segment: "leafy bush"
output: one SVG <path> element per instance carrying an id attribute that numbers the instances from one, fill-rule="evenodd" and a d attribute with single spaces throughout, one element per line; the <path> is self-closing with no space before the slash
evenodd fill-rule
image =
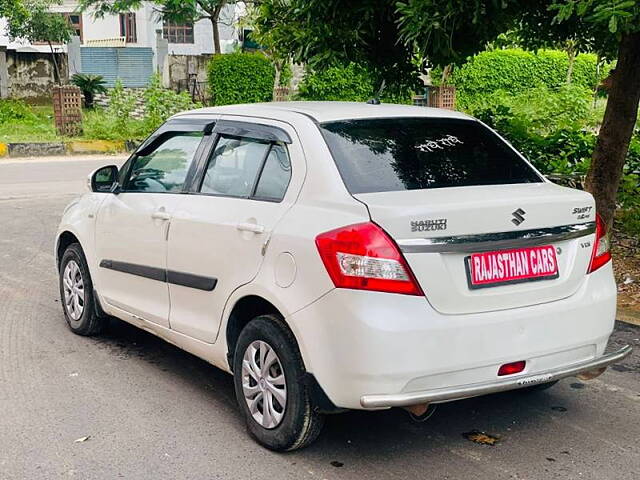
<path id="1" fill-rule="evenodd" d="M 282 66 L 280 73 L 279 82 L 279 86 L 290 86 L 291 81 L 293 77 L 293 71 L 291 65 L 289 61 L 285 61 Z"/>
<path id="2" fill-rule="evenodd" d="M 639 215 L 636 221 L 636 225 L 640 227 L 640 130 L 637 129 L 630 143 L 629 150 L 623 172 L 623 176 L 619 192 L 618 198 L 620 205 L 624 208 L 633 210 Z M 640 228 L 638 228 L 638 232 L 640 232 Z"/>
<path id="3" fill-rule="evenodd" d="M 538 87 L 513 95 L 501 90 L 475 99 L 467 107 L 467 112 L 483 121 L 498 131 L 509 141 L 544 174 L 577 175 L 586 175 L 597 140 L 597 124 L 600 119 L 594 119 L 590 105 L 591 95 L 587 89 L 574 85 L 565 85 L 557 89 Z M 631 142 L 618 197 L 618 202 L 624 209 L 631 209 L 635 212 L 640 211 L 640 132 L 636 132 Z"/>
<path id="4" fill-rule="evenodd" d="M 275 69 L 269 60 L 262 53 L 234 53 L 230 54 L 215 55 L 210 61 L 208 67 L 208 81 L 213 105 L 223 105 L 243 103 L 267 102 L 272 100 L 275 77 Z"/>
<path id="5" fill-rule="evenodd" d="M 150 132 L 156 129 L 171 116 L 182 111 L 188 110 L 200 107 L 200 104 L 192 102 L 191 98 L 188 92 L 175 93 L 175 91 L 163 88 L 161 82 L 161 78 L 159 74 L 154 74 L 151 78 L 149 85 L 144 91 L 145 109 L 145 115 L 144 120 L 147 128 Z"/>
<path id="6" fill-rule="evenodd" d="M 565 85 L 556 90 L 543 86 L 514 95 L 501 90 L 489 95 L 478 97 L 468 105 L 466 111 L 499 131 L 520 151 L 545 173 L 582 173 L 586 171 L 596 138 L 589 124 L 591 118 L 590 93 L 587 89 L 576 85 Z"/>
<path id="7" fill-rule="evenodd" d="M 380 84 L 375 75 L 369 70 L 355 63 L 350 63 L 346 65 L 337 65 L 321 70 L 307 70 L 299 87 L 298 97 L 303 100 L 334 101 L 351 101 L 362 102 L 374 98 L 378 92 Z M 406 84 L 397 86 L 395 90 L 384 89 L 381 96 L 381 101 L 388 103 L 410 103 L 412 93 L 418 85 Z"/>
<path id="8" fill-rule="evenodd" d="M 0 100 L 0 122 L 3 123 L 15 121 L 32 122 L 36 120 L 36 116 L 28 105 L 22 101 L 18 100 Z"/>
<path id="9" fill-rule="evenodd" d="M 108 109 L 84 113 L 84 131 L 86 137 L 105 140 L 138 140 L 142 139 L 150 134 L 171 116 L 181 111 L 188 110 L 201 106 L 192 102 L 188 92 L 177 93 L 162 87 L 160 75 L 153 75 L 148 86 L 143 92 L 144 106 L 144 118 L 138 119 L 131 116 L 139 100 L 133 92 L 124 88 L 122 84 L 118 79 L 114 88 L 109 92 L 110 102 Z"/>
<path id="10" fill-rule="evenodd" d="M 529 130 L 542 135 L 551 133 L 560 129 L 580 127 L 592 127 L 598 122 L 592 118 L 591 94 L 588 89 L 573 85 L 565 85 L 557 89 L 553 89 L 543 86 L 531 89 L 514 95 L 502 90 L 490 94 L 475 98 L 464 110 L 472 115 L 483 118 L 488 117 L 487 122 L 492 123 L 508 120 L 510 129 L 517 128 Z"/>
<path id="11" fill-rule="evenodd" d="M 107 112 L 112 118 L 114 129 L 115 127 L 114 135 L 121 137 L 127 134 L 127 125 L 131 115 L 135 109 L 137 100 L 133 92 L 125 89 L 121 80 L 117 79 L 114 87 L 109 93 L 109 105 Z"/>
<path id="12" fill-rule="evenodd" d="M 620 211 L 619 218 L 621 224 L 621 228 L 626 234 L 631 235 L 637 238 L 640 237 L 640 207 L 635 207 L 633 208 L 625 209 Z"/>
<path id="13" fill-rule="evenodd" d="M 368 70 L 354 63 L 343 66 L 336 66 L 317 71 L 307 70 L 299 87 L 299 98 L 306 100 L 347 101 L 365 101 L 373 97 L 375 89 L 372 78 Z"/>
<path id="14" fill-rule="evenodd" d="M 119 118 L 114 116 L 112 112 L 98 108 L 91 111 L 86 111 L 83 116 L 83 133 L 85 138 L 100 140 L 110 140 L 114 141 L 123 140 L 140 140 L 145 138 L 150 133 L 149 129 L 143 120 L 137 119 L 131 117 Z"/>
<path id="15" fill-rule="evenodd" d="M 454 69 L 448 82 L 458 87 L 458 98 L 460 106 L 464 107 L 477 96 L 500 90 L 513 94 L 518 94 L 528 89 L 544 86 L 554 88 L 565 84 L 569 62 L 567 53 L 555 50 L 541 50 L 536 53 L 518 49 L 485 51 L 475 56 L 459 68 Z M 593 89 L 598 81 L 607 75 L 611 65 L 605 65 L 598 76 L 597 69 L 597 57 L 593 54 L 579 54 L 575 60 L 572 77 L 572 84 L 586 88 Z M 433 78 L 437 81 L 439 72 L 433 71 Z"/>

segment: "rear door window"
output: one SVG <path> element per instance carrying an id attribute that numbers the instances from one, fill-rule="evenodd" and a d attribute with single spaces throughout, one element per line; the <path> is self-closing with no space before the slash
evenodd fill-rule
<path id="1" fill-rule="evenodd" d="M 386 118 L 342 121 L 323 123 L 320 128 L 346 185 L 351 194 L 451 187 L 542 182 L 542 178 L 498 136 L 480 123 L 470 120 L 424 118 Z"/>
<path id="2" fill-rule="evenodd" d="M 291 164 L 286 146 L 279 142 L 272 142 L 228 135 L 221 135 L 207 164 L 199 192 L 206 194 L 278 202 L 283 199 L 289 184 L 291 176 Z"/>
<path id="3" fill-rule="evenodd" d="M 221 136 L 207 166 L 200 191 L 207 194 L 246 198 L 250 196 L 261 166 L 269 147 L 269 143 L 246 138 Z"/>
<path id="4" fill-rule="evenodd" d="M 273 144 L 267 157 L 254 194 L 255 198 L 273 201 L 280 201 L 283 199 L 291 177 L 291 164 L 285 145 Z"/>

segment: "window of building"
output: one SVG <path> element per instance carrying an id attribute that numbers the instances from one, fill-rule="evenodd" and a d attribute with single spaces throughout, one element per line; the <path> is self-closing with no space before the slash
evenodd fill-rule
<path id="1" fill-rule="evenodd" d="M 125 38 L 126 43 L 137 43 L 136 15 L 132 12 L 127 13 L 122 13 L 119 15 L 120 31 L 120 36 Z"/>
<path id="2" fill-rule="evenodd" d="M 169 43 L 186 44 L 194 44 L 194 30 L 193 23 L 177 23 L 164 20 L 163 25 L 163 36 Z"/>
<path id="3" fill-rule="evenodd" d="M 62 15 L 68 22 L 74 33 L 72 34 L 80 37 L 81 44 L 83 40 L 82 23 L 82 15 L 79 13 L 65 12 L 63 13 L 53 12 L 49 15 Z M 48 45 L 48 42 L 44 41 L 35 41 L 31 44 L 38 45 Z M 61 45 L 57 42 L 52 42 L 53 45 Z"/>
<path id="4" fill-rule="evenodd" d="M 62 13 L 67 20 L 70 26 L 74 32 L 74 35 L 80 37 L 80 42 L 83 43 L 83 34 L 82 15 L 79 13 Z"/>

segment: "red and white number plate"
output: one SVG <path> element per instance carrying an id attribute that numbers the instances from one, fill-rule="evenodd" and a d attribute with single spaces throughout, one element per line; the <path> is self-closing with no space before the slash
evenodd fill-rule
<path id="1" fill-rule="evenodd" d="M 531 281 L 557 278 L 559 274 L 555 246 L 538 246 L 526 248 L 479 253 L 475 253 L 466 258 L 469 287 L 473 289 L 487 287 Z"/>

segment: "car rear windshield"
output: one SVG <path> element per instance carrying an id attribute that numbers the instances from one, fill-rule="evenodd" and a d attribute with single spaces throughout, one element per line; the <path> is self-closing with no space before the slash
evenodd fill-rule
<path id="1" fill-rule="evenodd" d="M 541 177 L 498 136 L 478 122 L 469 120 L 423 118 L 385 118 L 329 122 L 319 125 L 346 186 L 352 194 L 450 187 L 525 183 L 542 182 Z"/>

